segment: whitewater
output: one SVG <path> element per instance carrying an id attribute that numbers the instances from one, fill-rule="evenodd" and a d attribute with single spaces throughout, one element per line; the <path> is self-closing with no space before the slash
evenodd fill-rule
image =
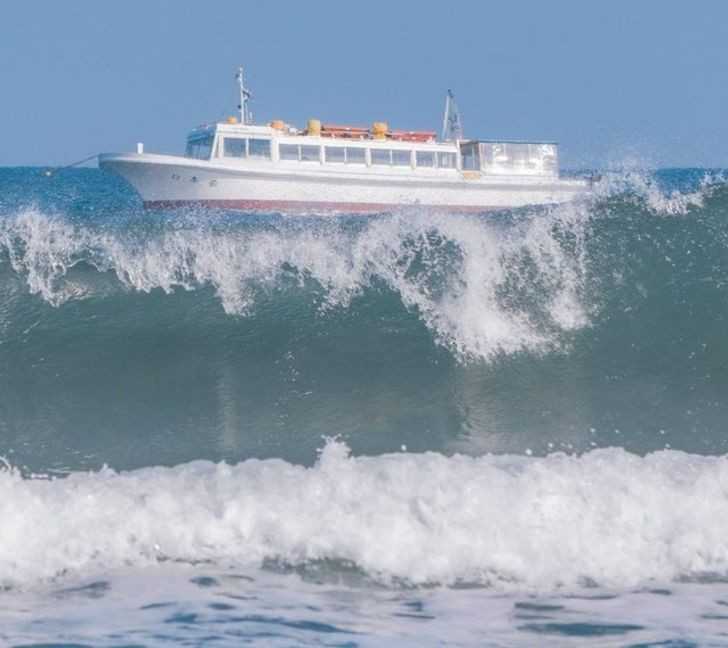
<path id="1" fill-rule="evenodd" d="M 38 169 L 2 169 L 0 177 L 0 640 L 8 645 L 135 645 L 263 643 L 267 645 L 725 645 L 728 615 L 728 345 L 724 339 L 728 310 L 728 193 L 721 172 L 698 170 L 606 172 L 593 196 L 571 204 L 482 215 L 427 214 L 411 209 L 375 217 L 261 214 L 212 211 L 144 212 L 128 185 L 97 170 L 67 170 L 49 178 Z"/>

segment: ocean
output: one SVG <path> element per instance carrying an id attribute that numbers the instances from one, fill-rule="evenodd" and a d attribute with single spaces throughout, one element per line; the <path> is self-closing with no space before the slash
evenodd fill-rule
<path id="1" fill-rule="evenodd" d="M 128 184 L 97 169 L 67 169 L 48 175 L 40 168 L 0 168 L 0 644 L 10 646 L 536 646 L 727 646 L 728 630 L 728 189 L 720 170 L 605 171 L 590 197 L 569 204 L 472 215 L 420 212 L 416 207 L 375 217 L 261 214 L 201 210 L 145 211 Z"/>

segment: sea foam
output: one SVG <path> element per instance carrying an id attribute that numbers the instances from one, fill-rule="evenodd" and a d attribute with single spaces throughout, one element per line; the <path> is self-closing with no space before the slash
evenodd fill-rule
<path id="1" fill-rule="evenodd" d="M 542 458 L 508 456 L 450 457 L 435 453 L 352 457 L 343 442 L 328 441 L 315 465 L 308 468 L 278 460 L 248 460 L 236 465 L 196 462 L 171 468 L 155 467 L 117 474 L 109 469 L 57 479 L 27 478 L 15 470 L 0 471 L 0 584 L 24 588 L 64 575 L 173 561 L 259 566 L 269 560 L 297 566 L 322 561 L 353 565 L 384 583 L 437 584 L 475 583 L 496 587 L 545 590 L 594 584 L 627 587 L 648 582 L 728 573 L 728 460 L 724 457 L 703 457 L 665 450 L 641 457 L 617 449 L 596 450 L 581 456 L 553 455 Z"/>

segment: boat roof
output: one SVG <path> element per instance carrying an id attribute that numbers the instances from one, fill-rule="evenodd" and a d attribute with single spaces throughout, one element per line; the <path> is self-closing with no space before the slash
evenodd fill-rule
<path id="1" fill-rule="evenodd" d="M 490 144 L 516 144 L 549 145 L 558 146 L 558 141 L 550 140 L 530 140 L 508 139 L 469 139 L 465 140 L 462 140 L 462 144 L 468 142 Z"/>
<path id="2" fill-rule="evenodd" d="M 247 124 L 224 122 L 200 124 L 189 133 L 188 140 L 193 141 L 219 133 L 230 135 L 256 135 L 266 137 L 275 136 L 282 139 L 309 137 L 319 140 L 351 143 L 393 145 L 432 144 L 454 146 L 457 142 L 437 139 L 434 132 L 393 130 L 388 131 L 389 136 L 383 139 L 376 138 L 368 128 L 357 126 L 335 126 L 322 124 L 322 135 L 311 135 L 304 131 L 284 123 L 284 128 L 274 128 L 271 124 Z M 542 145 L 558 146 L 558 142 L 553 140 L 489 139 L 478 139 L 468 138 L 459 141 L 459 143 L 489 144 Z"/>
<path id="3" fill-rule="evenodd" d="M 277 119 L 267 124 L 254 124 L 249 105 L 252 94 L 245 84 L 243 67 L 240 65 L 235 76 L 239 92 L 239 117 L 229 117 L 226 121 L 203 124 L 192 130 L 188 136 L 188 141 L 193 142 L 219 133 L 231 135 L 257 135 L 262 137 L 291 138 L 307 137 L 316 141 L 343 140 L 347 143 L 363 143 L 386 146 L 403 144 L 410 147 L 414 144 L 457 147 L 463 144 L 510 145 L 522 146 L 527 145 L 537 145 L 559 146 L 557 141 L 536 141 L 512 139 L 473 139 L 464 137 L 462 120 L 452 90 L 447 91 L 442 131 L 439 140 L 435 131 L 391 130 L 386 122 L 374 122 L 371 127 L 322 123 L 317 119 L 309 120 L 307 130 L 300 129 Z"/>

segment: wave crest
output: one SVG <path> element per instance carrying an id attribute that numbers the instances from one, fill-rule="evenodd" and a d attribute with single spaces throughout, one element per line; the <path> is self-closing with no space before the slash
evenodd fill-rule
<path id="1" fill-rule="evenodd" d="M 253 311 L 259 290 L 275 290 L 292 278 L 300 287 L 312 280 L 323 294 L 323 309 L 344 308 L 361 292 L 383 286 L 399 295 L 404 305 L 418 313 L 438 341 L 465 357 L 484 357 L 526 349 L 537 350 L 558 344 L 558 333 L 585 325 L 589 317 L 579 292 L 583 275 L 583 212 L 575 207 L 510 222 L 463 216 L 404 214 L 367 220 L 340 219 L 274 220 L 254 226 L 197 222 L 191 227 L 171 224 L 141 231 L 76 224 L 32 209 L 0 222 L 0 244 L 17 276 L 23 279 L 30 291 L 56 307 L 68 301 L 95 295 L 93 283 L 74 271 L 87 266 L 99 273 L 113 273 L 122 288 L 145 292 L 160 289 L 166 293 L 212 286 L 227 313 L 244 316 Z"/>
<path id="2" fill-rule="evenodd" d="M 616 218 L 628 223 L 622 237 L 642 218 L 658 238 L 660 225 L 649 223 L 656 216 L 699 215 L 725 203 L 726 191 L 720 175 L 705 175 L 694 190 L 664 190 L 654 176 L 639 172 L 605 173 L 591 197 L 571 204 L 480 217 L 449 214 L 425 214 L 412 210 L 398 214 L 365 219 L 348 216 L 287 218 L 273 215 L 237 217 L 211 212 L 168 216 L 127 214 L 107 219 L 74 220 L 37 209 L 25 209 L 0 220 L 0 268 L 5 258 L 27 289 L 55 307 L 75 299 L 106 295 L 110 284 L 97 280 L 102 273 L 113 278 L 117 290 L 166 293 L 212 287 L 226 313 L 244 317 L 254 313 L 260 296 L 297 286 L 318 306 L 323 317 L 331 309 L 345 309 L 362 294 L 383 289 L 395 293 L 405 307 L 418 314 L 437 342 L 453 350 L 460 359 L 486 358 L 525 350 L 535 352 L 563 348 L 569 332 L 589 326 L 601 305 L 590 284 L 594 267 L 614 251 L 590 249 L 595 228 Z"/>

